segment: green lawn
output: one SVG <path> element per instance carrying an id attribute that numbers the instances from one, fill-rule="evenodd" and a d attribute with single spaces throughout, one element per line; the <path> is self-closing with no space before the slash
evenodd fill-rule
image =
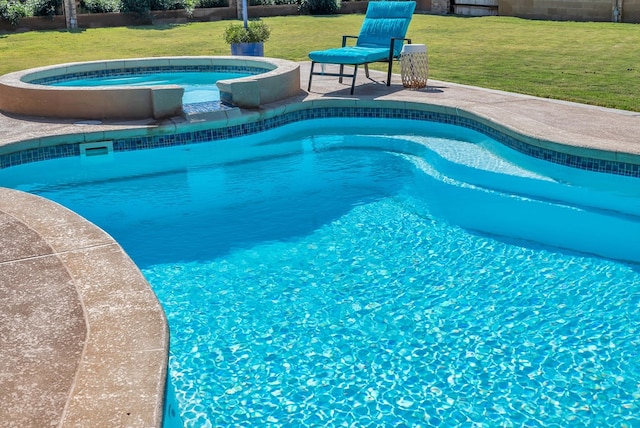
<path id="1" fill-rule="evenodd" d="M 427 44 L 429 52 L 430 77 L 441 80 L 623 109 L 640 111 L 640 26 L 632 24 L 558 22 L 524 20 L 506 17 L 467 18 L 450 16 L 414 15 L 408 35 L 414 42 Z M 22 69 L 51 64 L 87 60 L 174 55 L 228 55 L 229 48 L 222 39 L 222 33 L 229 22 L 220 21 L 173 26 L 89 29 L 74 33 L 63 31 L 35 32 L 0 35 L 0 74 Z M 297 16 L 265 18 L 272 30 L 272 36 L 265 46 L 265 55 L 299 61 L 307 60 L 307 51 L 338 46 L 343 34 L 357 34 L 363 15 L 341 15 L 326 17 Z"/>

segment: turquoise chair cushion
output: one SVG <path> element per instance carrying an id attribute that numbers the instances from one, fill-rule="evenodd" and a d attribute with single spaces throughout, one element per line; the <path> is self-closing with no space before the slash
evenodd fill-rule
<path id="1" fill-rule="evenodd" d="M 390 47 L 390 38 L 396 38 L 403 39 L 407 32 L 416 5 L 415 2 L 395 2 L 379 1 L 369 3 L 367 11 L 358 37 L 357 46 L 368 47 Z M 397 43 L 394 52 L 395 57 L 399 55 L 402 47 L 402 43 Z"/>
<path id="2" fill-rule="evenodd" d="M 392 38 L 404 39 L 416 6 L 415 1 L 373 1 L 368 4 L 367 11 L 355 46 L 346 47 L 310 52 L 308 57 L 312 60 L 319 63 L 346 64 L 354 65 L 387 60 L 389 56 L 389 51 Z M 402 47 L 402 42 L 398 41 L 394 46 L 394 56 L 399 57 Z"/>
<path id="3" fill-rule="evenodd" d="M 318 63 L 343 64 L 353 65 L 381 61 L 388 59 L 389 53 L 389 48 L 370 48 L 354 46 L 349 47 L 337 48 L 319 51 L 313 51 L 308 54 L 310 59 Z"/>

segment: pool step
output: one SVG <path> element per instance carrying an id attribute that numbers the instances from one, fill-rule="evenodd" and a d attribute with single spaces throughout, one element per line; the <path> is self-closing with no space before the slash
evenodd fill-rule
<path id="1" fill-rule="evenodd" d="M 183 105 L 183 113 L 188 122 L 195 122 L 204 121 L 225 119 L 239 116 L 241 113 L 239 108 L 227 105 L 218 101 L 212 101 L 210 102 L 192 103 Z"/>

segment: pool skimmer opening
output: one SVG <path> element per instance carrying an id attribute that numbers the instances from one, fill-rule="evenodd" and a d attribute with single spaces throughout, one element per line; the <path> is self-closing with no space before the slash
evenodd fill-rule
<path id="1" fill-rule="evenodd" d="M 113 153 L 113 141 L 99 141 L 101 142 L 85 143 L 79 145 L 80 153 L 81 157 L 90 157 L 97 156 L 108 155 Z"/>

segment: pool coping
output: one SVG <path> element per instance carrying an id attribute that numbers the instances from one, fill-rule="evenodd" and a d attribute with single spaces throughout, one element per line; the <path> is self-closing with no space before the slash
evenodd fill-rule
<path id="1" fill-rule="evenodd" d="M 0 411 L 7 426 L 160 426 L 162 420 L 164 388 L 168 360 L 169 332 L 165 314 L 144 277 L 117 242 L 102 230 L 73 212 L 51 201 L 19 191 L 0 188 L 0 226 L 6 246 L 0 251 L 0 269 L 4 292 L 9 292 L 13 299 L 0 298 L 4 346 L 11 346 L 13 353 L 3 349 L 0 371 L 9 385 L 21 380 L 29 388 L 14 388 L 0 400 Z M 24 309 L 25 303 L 33 310 Z"/>
<path id="2" fill-rule="evenodd" d="M 17 265 L 47 260 L 64 281 L 86 323 L 85 332 L 78 326 L 70 346 L 77 357 L 77 366 L 65 369 L 74 377 L 56 383 L 57 397 L 66 397 L 63 408 L 57 411 L 59 426 L 160 426 L 168 345 L 168 327 L 157 300 L 139 271 L 116 242 L 105 233 L 85 220 L 54 203 L 13 190 L 0 189 L 0 217 L 4 232 L 0 248 L 12 249 L 0 261 L 0 270 L 4 273 Z M 315 77 L 312 91 L 267 106 L 259 110 L 246 111 L 214 121 L 188 122 L 178 117 L 158 123 L 150 121 L 79 124 L 73 121 L 54 121 L 0 114 L 0 129 L 7 130 L 0 135 L 0 155 L 54 145 L 121 139 L 126 135 L 143 138 L 178 132 L 196 132 L 267 120 L 306 109 L 356 108 L 371 109 L 407 109 L 444 114 L 475 121 L 509 136 L 515 136 L 531 145 L 572 155 L 585 156 L 608 161 L 640 163 L 640 113 L 600 108 L 430 80 L 427 90 L 414 91 L 403 89 L 396 74 L 391 88 L 380 83 L 384 74 L 372 71 L 373 80 L 360 79 L 354 96 L 348 95 L 349 88 L 328 77 Z M 0 403 L 3 414 L 12 415 L 17 425 L 38 413 L 38 396 L 34 393 L 18 404 L 24 410 L 13 416 L 17 403 Z M 305 86 L 308 73 L 308 63 L 301 63 L 301 83 Z M 23 330 L 24 325 L 12 325 L 18 337 L 35 333 Z M 4 374 L 20 382 L 21 377 L 5 364 Z M 79 356 L 77 349 L 80 336 L 83 345 Z M 15 276 L 16 286 L 24 278 Z M 47 298 L 33 293 L 30 298 Z M 23 284 L 34 288 L 33 282 Z"/>

